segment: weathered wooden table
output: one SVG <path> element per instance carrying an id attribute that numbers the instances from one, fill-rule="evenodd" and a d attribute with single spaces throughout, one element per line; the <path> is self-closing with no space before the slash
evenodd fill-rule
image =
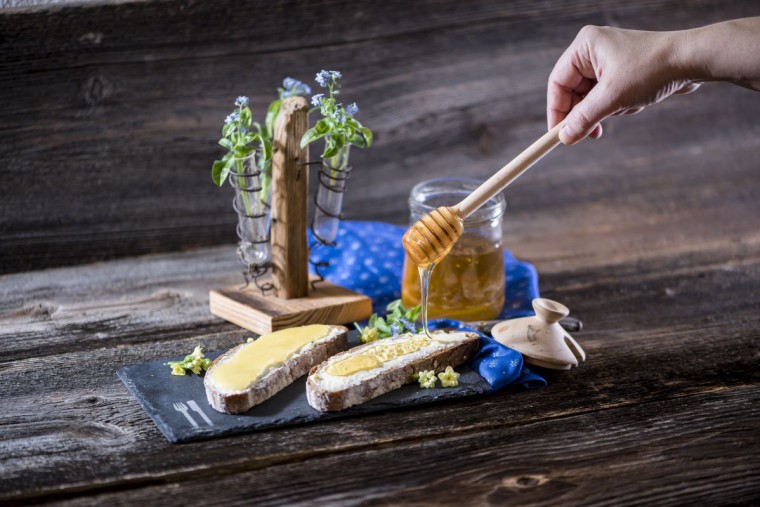
<path id="1" fill-rule="evenodd" d="M 357 153 L 346 210 L 351 217 L 406 222 L 406 196 L 412 184 L 431 176 L 466 174 L 483 178 L 543 130 L 544 82 L 555 59 L 584 23 L 658 29 L 685 27 L 760 13 L 754 2 L 516 2 L 379 2 L 358 7 L 337 2 L 347 17 L 336 20 L 305 2 L 273 7 L 227 2 L 141 2 L 77 7 L 0 10 L 1 41 L 4 137 L 0 147 L 0 297 L 0 505 L 30 504 L 411 505 L 740 505 L 760 501 L 760 94 L 715 84 L 689 96 L 674 98 L 637 116 L 609 121 L 602 140 L 559 149 L 508 189 L 505 246 L 538 267 L 542 294 L 565 303 L 586 326 L 575 336 L 589 354 L 582 368 L 551 375 L 549 387 L 536 391 L 508 390 L 489 397 L 176 446 L 168 444 L 114 374 L 122 365 L 186 353 L 201 341 L 209 350 L 238 344 L 248 333 L 209 315 L 208 289 L 239 282 L 229 189 L 213 189 L 208 174 L 214 138 L 230 98 L 242 92 L 226 75 L 246 67 L 259 110 L 276 82 L 268 73 L 306 78 L 320 65 L 339 68 L 347 76 L 346 93 L 359 101 L 364 119 L 377 133 L 377 147 Z M 294 24 L 301 26 L 299 38 L 282 38 Z"/>

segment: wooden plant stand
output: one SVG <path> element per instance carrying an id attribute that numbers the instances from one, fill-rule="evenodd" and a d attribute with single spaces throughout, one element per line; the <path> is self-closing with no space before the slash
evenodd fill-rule
<path id="1" fill-rule="evenodd" d="M 212 290 L 210 294 L 210 311 L 215 315 L 251 331 L 262 334 L 289 327 L 316 323 L 329 324 L 343 324 L 368 318 L 372 312 L 371 300 L 367 297 L 337 285 L 322 280 L 311 290 L 308 269 L 307 216 L 308 182 L 308 147 L 300 149 L 300 139 L 308 127 L 308 104 L 304 97 L 291 97 L 284 100 L 275 125 L 272 168 L 272 220 L 271 231 L 273 292 L 264 294 L 254 284 L 242 289 L 236 286 Z"/>

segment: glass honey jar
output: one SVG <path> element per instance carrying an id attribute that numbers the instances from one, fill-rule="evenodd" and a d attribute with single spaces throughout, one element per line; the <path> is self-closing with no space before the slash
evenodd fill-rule
<path id="1" fill-rule="evenodd" d="M 505 298 L 505 280 L 502 238 L 502 220 L 506 205 L 503 195 L 499 194 L 469 216 L 464 222 L 464 233 L 449 253 L 433 270 L 429 286 L 429 318 L 450 318 L 465 321 L 491 320 L 497 318 L 503 309 Z M 414 224 L 429 212 L 440 206 L 454 206 L 480 185 L 481 181 L 465 178 L 440 178 L 422 182 L 413 188 L 409 198 L 410 224 Z M 402 287 L 402 301 L 407 308 L 420 304 L 420 278 L 417 266 L 407 256 L 405 260 Z"/>

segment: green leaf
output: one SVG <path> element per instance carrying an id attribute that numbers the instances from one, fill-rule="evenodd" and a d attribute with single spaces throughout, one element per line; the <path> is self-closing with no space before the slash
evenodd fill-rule
<path id="1" fill-rule="evenodd" d="M 380 331 L 381 331 L 385 333 L 391 333 L 391 330 L 389 326 L 382 317 L 379 317 L 376 322 L 376 323 L 375 327 Z"/>
<path id="2" fill-rule="evenodd" d="M 282 100 L 280 99 L 271 103 L 268 108 L 265 120 L 266 132 L 269 139 L 273 138 L 275 122 L 281 108 Z"/>
<path id="3" fill-rule="evenodd" d="M 336 144 L 336 139 L 333 135 L 326 138 L 325 149 L 322 155 L 323 158 L 331 158 L 339 153 L 339 149 Z"/>
<path id="4" fill-rule="evenodd" d="M 406 319 L 412 322 L 416 321 L 419 317 L 421 313 L 421 307 L 422 306 L 418 305 L 406 311 Z"/>
<path id="5" fill-rule="evenodd" d="M 221 176 L 223 169 L 225 165 L 225 161 L 221 160 L 217 160 L 213 162 L 212 171 L 212 179 L 214 183 L 218 186 L 222 186 L 223 182 Z"/>
<path id="6" fill-rule="evenodd" d="M 349 143 L 359 148 L 366 148 L 366 142 L 363 136 L 357 133 L 352 137 L 351 137 Z"/>
<path id="7" fill-rule="evenodd" d="M 360 127 L 359 130 L 364 138 L 366 142 L 366 146 L 367 148 L 371 147 L 373 139 L 373 135 L 370 129 L 369 129 L 365 127 Z"/>
<path id="8" fill-rule="evenodd" d="M 268 161 L 272 159 L 273 153 L 272 145 L 271 140 L 260 137 L 260 143 L 265 161 Z"/>
<path id="9" fill-rule="evenodd" d="M 401 299 L 397 299 L 393 301 L 392 301 L 388 304 L 386 308 L 388 312 L 392 312 L 397 308 L 401 306 L 402 306 L 402 301 Z"/>
<path id="10" fill-rule="evenodd" d="M 360 332 L 358 333 L 362 333 L 362 327 L 356 322 L 354 322 L 354 323 L 355 328 Z"/>
<path id="11" fill-rule="evenodd" d="M 218 143 L 219 144 L 229 150 L 231 150 L 233 146 L 230 140 L 225 138 L 223 138 L 219 140 Z"/>
<path id="12" fill-rule="evenodd" d="M 240 115 L 240 123 L 246 127 L 250 127 L 252 116 L 252 114 L 250 108 L 246 107 L 241 110 Z"/>
<path id="13" fill-rule="evenodd" d="M 300 142 L 300 147 L 303 148 L 309 144 L 317 140 L 326 136 L 328 132 L 320 132 L 314 127 L 305 132 Z"/>
<path id="14" fill-rule="evenodd" d="M 231 170 L 233 164 L 234 164 L 235 160 L 231 155 L 226 161 L 220 172 L 219 177 L 219 181 L 217 184 L 218 186 L 222 186 L 226 180 Z"/>
<path id="15" fill-rule="evenodd" d="M 323 118 L 319 120 L 316 124 L 314 128 L 319 132 L 322 133 L 327 133 L 331 130 L 331 125 L 329 121 Z"/>
<path id="16" fill-rule="evenodd" d="M 338 149 L 340 149 L 344 147 L 346 143 L 346 137 L 344 134 L 340 134 L 342 135 L 335 136 L 336 145 Z"/>
<path id="17" fill-rule="evenodd" d="M 378 317 L 378 314 L 374 313 L 370 318 L 368 322 L 368 327 L 373 328 L 375 327 Z"/>

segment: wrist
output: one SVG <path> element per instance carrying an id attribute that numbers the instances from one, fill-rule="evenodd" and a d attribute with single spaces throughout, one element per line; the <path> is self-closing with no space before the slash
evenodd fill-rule
<path id="1" fill-rule="evenodd" d="M 707 54 L 704 48 L 703 35 L 699 28 L 687 30 L 670 32 L 665 33 L 666 43 L 670 49 L 669 65 L 672 70 L 673 75 L 680 79 L 699 83 L 716 79 L 710 71 L 711 67 L 706 58 Z"/>

